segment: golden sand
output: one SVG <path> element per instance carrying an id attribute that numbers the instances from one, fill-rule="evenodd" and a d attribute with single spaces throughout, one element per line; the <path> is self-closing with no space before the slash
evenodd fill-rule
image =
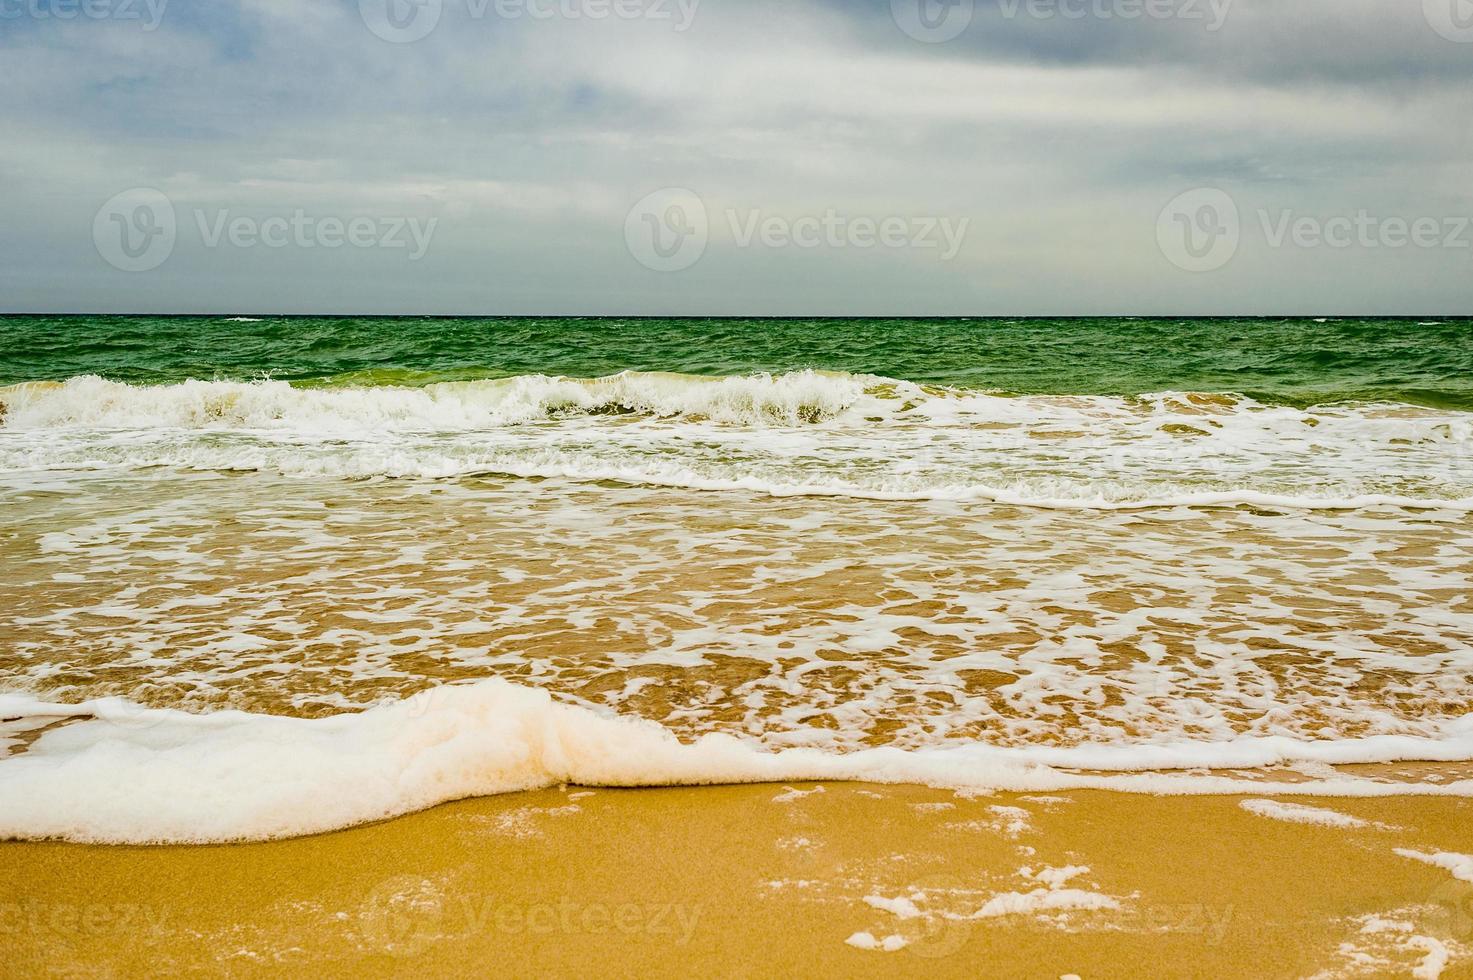
<path id="1" fill-rule="evenodd" d="M 1084 791 L 1040 798 L 1010 794 L 970 798 L 925 788 L 807 784 L 655 790 L 561 790 L 464 801 L 401 819 L 312 838 L 253 845 L 149 848 L 0 843 L 0 974 L 122 976 L 188 971 L 247 975 L 792 975 L 810 972 L 975 977 L 1208 977 L 1407 976 L 1449 952 L 1444 977 L 1473 976 L 1473 887 L 1444 870 L 1394 853 L 1394 849 L 1473 853 L 1473 802 L 1458 799 L 1294 800 L 1364 820 L 1358 829 L 1293 823 L 1249 813 L 1236 798 L 1164 798 Z M 845 942 L 861 932 L 902 947 L 890 952 L 860 949 Z M 1000 914 L 1010 903 L 1047 904 L 1060 894 L 1056 908 Z"/>

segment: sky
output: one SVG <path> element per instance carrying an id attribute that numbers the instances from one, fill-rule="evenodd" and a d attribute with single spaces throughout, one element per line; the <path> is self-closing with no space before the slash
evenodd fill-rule
<path id="1" fill-rule="evenodd" d="M 1473 0 L 218 0 L 0 0 L 0 50 L 8 92 L 0 106 L 0 311 L 105 312 L 673 315 L 1473 314 Z"/>

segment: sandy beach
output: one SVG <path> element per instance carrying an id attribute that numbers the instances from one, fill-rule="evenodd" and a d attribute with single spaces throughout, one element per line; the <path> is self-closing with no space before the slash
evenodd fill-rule
<path id="1" fill-rule="evenodd" d="M 207 0 L 0 0 L 0 48 L 11 93 L 0 109 L 0 979 L 909 978 L 924 980 L 1473 980 L 1473 190 L 1473 0 Z"/>
<path id="2" fill-rule="evenodd" d="M 967 797 L 918 787 L 801 784 L 657 790 L 559 790 L 468 800 L 389 822 L 308 838 L 253 845 L 147 848 L 12 842 L 0 846 L 0 927 L 5 933 L 7 976 L 220 972 L 241 976 L 556 974 L 781 976 L 812 969 L 844 974 L 1013 977 L 1200 976 L 1226 977 L 1415 976 L 1448 960 L 1443 977 L 1464 976 L 1473 939 L 1473 885 L 1397 849 L 1425 854 L 1473 851 L 1473 803 L 1463 799 L 1298 800 L 1265 816 L 1232 797 L 1169 798 L 1093 792 Z"/>
<path id="3" fill-rule="evenodd" d="M 480 321 L 69 317 L 1 323 L 21 357 L 0 382 L 0 974 L 7 976 L 791 976 L 1352 978 L 1473 976 L 1473 497 L 1467 323 L 1287 321 Z"/>

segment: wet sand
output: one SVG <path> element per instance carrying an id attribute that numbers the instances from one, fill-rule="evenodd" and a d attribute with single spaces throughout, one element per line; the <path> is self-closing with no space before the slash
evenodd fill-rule
<path id="1" fill-rule="evenodd" d="M 1410 976 L 1451 957 L 1442 977 L 1473 976 L 1473 884 L 1392 850 L 1473 853 L 1473 801 L 1455 799 L 1293 800 L 1368 821 L 1359 829 L 1293 823 L 1249 813 L 1236 798 L 1165 798 L 1082 791 L 1045 798 L 1004 794 L 972 798 L 916 787 L 799 784 L 656 790 L 557 790 L 464 801 L 385 823 L 310 838 L 251 845 L 152 848 L 0 843 L 0 975 L 124 976 L 182 971 L 256 975 L 789 975 L 820 970 L 839 974 L 1017 977 L 1211 976 L 1215 977 Z M 900 948 L 866 950 L 845 942 L 861 932 Z"/>

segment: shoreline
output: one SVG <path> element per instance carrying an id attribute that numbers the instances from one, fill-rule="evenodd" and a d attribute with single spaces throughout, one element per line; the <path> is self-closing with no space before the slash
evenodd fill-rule
<path id="1" fill-rule="evenodd" d="M 1338 813 L 1351 827 L 1252 813 L 1238 797 L 1153 797 L 1095 791 L 968 796 L 916 786 L 804 783 L 637 790 L 548 790 L 466 800 L 392 820 L 310 837 L 256 844 L 145 847 L 13 842 L 0 845 L 0 920 L 17 974 L 88 971 L 100 975 L 204 969 L 236 975 L 464 972 L 494 963 L 499 972 L 599 970 L 624 975 L 704 971 L 762 976 L 825 968 L 855 975 L 1115 976 L 1128 974 L 1299 977 L 1374 962 L 1367 975 L 1407 975 L 1448 958 L 1453 976 L 1473 949 L 1473 886 L 1443 868 L 1395 852 L 1473 853 L 1473 802 L 1462 798 L 1294 799 L 1293 805 Z"/>
<path id="2" fill-rule="evenodd" d="M 920 787 L 963 796 L 1094 791 L 1155 796 L 1266 796 L 1277 799 L 1473 798 L 1473 766 L 1465 761 L 1402 763 L 1371 759 L 1470 757 L 1469 737 L 1456 722 L 1444 742 L 1405 735 L 1306 743 L 1280 736 L 1154 746 L 1003 747 L 980 744 L 913 750 L 879 747 L 838 754 L 801 746 L 771 752 L 715 734 L 686 743 L 657 722 L 629 717 L 609 717 L 559 701 L 545 691 L 491 679 L 476 684 L 442 687 L 362 712 L 313 719 L 226 711 L 197 715 L 104 699 L 71 706 L 0 695 L 0 737 L 24 747 L 0 767 L 0 839 L 123 845 L 255 844 L 347 830 L 465 800 L 572 785 L 602 788 L 695 788 L 797 781 Z M 90 720 L 69 725 L 68 710 Z"/>

